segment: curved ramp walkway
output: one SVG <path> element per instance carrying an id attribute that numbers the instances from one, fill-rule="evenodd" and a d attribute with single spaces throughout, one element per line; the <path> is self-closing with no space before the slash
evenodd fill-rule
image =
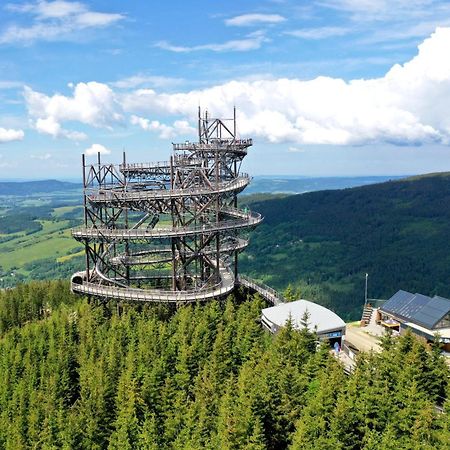
<path id="1" fill-rule="evenodd" d="M 230 269 L 221 266 L 220 270 L 221 282 L 207 289 L 195 291 L 169 291 L 153 289 L 143 289 L 127 287 L 121 287 L 110 285 L 106 285 L 90 282 L 83 280 L 85 272 L 77 272 L 72 278 L 71 287 L 72 291 L 81 294 L 106 298 L 110 299 L 130 301 L 174 303 L 179 304 L 196 302 L 220 297 L 233 291 L 235 284 L 235 279 Z M 74 281 L 77 277 L 83 279 L 82 284 Z"/>
<path id="2" fill-rule="evenodd" d="M 243 229 L 244 228 L 252 228 L 259 224 L 262 220 L 262 216 L 258 213 L 246 212 L 233 208 L 224 208 L 219 211 L 235 219 L 230 220 L 226 220 L 216 223 L 195 225 L 190 227 L 155 228 L 151 229 L 120 229 L 104 228 L 80 227 L 72 229 L 72 235 L 76 240 L 89 239 L 94 239 L 106 242 L 126 240 L 133 240 L 161 238 L 167 238 L 181 236 L 191 236 L 205 234 L 222 231 Z"/>
<path id="3" fill-rule="evenodd" d="M 126 206 L 131 202 L 165 200 L 172 199 L 187 198 L 197 196 L 211 196 L 219 194 L 224 194 L 232 192 L 240 192 L 245 189 L 250 182 L 250 176 L 246 174 L 241 174 L 240 176 L 230 181 L 219 183 L 215 185 L 201 187 L 197 188 L 164 189 L 133 189 L 134 185 L 139 185 L 139 183 L 130 183 L 121 189 L 116 188 L 113 186 L 97 189 L 87 190 L 88 199 L 92 204 L 105 203 L 120 207 Z"/>
<path id="4" fill-rule="evenodd" d="M 239 284 L 247 288 L 260 294 L 262 297 L 275 306 L 286 302 L 282 295 L 272 288 L 268 286 L 263 283 L 255 281 L 249 277 L 243 275 L 239 275 L 237 280 Z"/>

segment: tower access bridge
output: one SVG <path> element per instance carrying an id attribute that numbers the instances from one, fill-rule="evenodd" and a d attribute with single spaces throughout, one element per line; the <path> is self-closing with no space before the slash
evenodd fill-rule
<path id="1" fill-rule="evenodd" d="M 252 143 L 252 139 L 238 139 L 236 131 L 236 111 L 231 119 L 214 119 L 198 112 L 198 143 L 173 144 L 173 154 L 168 161 L 152 163 L 127 163 L 125 153 L 122 165 L 103 164 L 99 153 L 96 163 L 87 165 L 84 154 L 82 159 L 84 195 L 84 225 L 72 230 L 73 237 L 85 245 L 85 270 L 75 273 L 70 281 L 73 292 L 99 298 L 131 301 L 187 303 L 218 298 L 230 293 L 238 282 L 238 254 L 248 245 L 248 232 L 262 221 L 261 214 L 237 208 L 237 196 L 250 182 L 250 176 L 240 172 L 240 166 Z"/>

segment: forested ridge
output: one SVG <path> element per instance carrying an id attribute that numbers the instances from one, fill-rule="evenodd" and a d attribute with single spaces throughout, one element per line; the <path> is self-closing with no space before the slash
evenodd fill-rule
<path id="1" fill-rule="evenodd" d="M 290 283 L 301 297 L 315 301 L 331 308 L 348 320 L 355 320 L 360 317 L 364 298 L 365 273 L 369 273 L 369 298 L 387 299 L 400 289 L 431 295 L 450 297 L 450 254 L 449 250 L 450 234 L 450 173 L 442 173 L 344 190 L 323 191 L 253 202 L 251 208 L 262 213 L 265 221 L 251 234 L 250 245 L 241 258 L 241 270 L 255 278 L 259 278 L 277 289 L 285 289 Z"/>
<path id="2" fill-rule="evenodd" d="M 410 336 L 396 340 L 386 337 L 383 342 L 385 350 L 380 354 L 361 357 L 353 375 L 348 377 L 325 345 L 317 347 L 315 335 L 304 328 L 297 332 L 289 325 L 275 337 L 264 332 L 258 320 L 264 303 L 257 297 L 229 297 L 227 301 L 174 309 L 163 306 L 125 305 L 119 315 L 113 305 L 108 308 L 90 305 L 86 300 L 70 294 L 65 282 L 34 282 L 0 294 L 0 448 L 87 449 L 303 449 L 447 449 L 450 441 L 450 404 L 444 403 L 444 415 L 434 409 L 449 393 L 449 371 L 437 348 L 429 350 Z"/>
<path id="3" fill-rule="evenodd" d="M 291 284 L 293 297 L 302 297 L 322 304 L 334 310 L 347 321 L 360 319 L 364 297 L 365 272 L 369 274 L 369 297 L 387 299 L 400 289 L 431 295 L 450 297 L 450 254 L 448 250 L 450 239 L 450 174 L 444 173 L 342 190 L 323 191 L 294 196 L 261 194 L 240 197 L 240 205 L 262 213 L 265 219 L 263 223 L 250 233 L 250 245 L 240 257 L 239 271 L 282 291 Z M 31 206 L 27 199 L 12 207 L 5 208 L 0 217 L 0 287 L 11 287 L 21 281 L 36 279 L 68 278 L 83 267 L 82 249 L 71 236 L 69 228 L 80 224 L 82 209 L 74 204 L 74 197 L 60 198 L 55 196 L 50 202 Z"/>
<path id="4" fill-rule="evenodd" d="M 5 181 L 0 182 L 0 195 L 11 195 L 15 196 L 30 195 L 34 195 L 38 193 L 51 193 L 57 191 L 66 191 L 80 189 L 82 187 L 81 183 L 74 183 L 55 180 L 39 180 L 37 181 L 21 181 L 17 182 Z"/>

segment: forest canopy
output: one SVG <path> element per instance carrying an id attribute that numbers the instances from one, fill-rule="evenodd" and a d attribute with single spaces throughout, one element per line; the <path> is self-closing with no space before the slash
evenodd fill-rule
<path id="1" fill-rule="evenodd" d="M 450 404 L 443 399 L 448 395 L 449 370 L 437 348 L 429 349 L 409 335 L 396 340 L 387 337 L 383 341 L 384 352 L 361 356 L 353 375 L 347 376 L 326 345 L 317 345 L 317 336 L 305 329 L 295 330 L 289 323 L 276 337 L 264 332 L 259 322 L 261 308 L 265 305 L 259 297 L 230 297 L 224 302 L 214 302 L 175 309 L 164 306 L 123 305 L 119 314 L 114 306 L 98 307 L 70 294 L 66 282 L 34 282 L 0 294 L 0 449 L 38 448 L 55 449 L 253 449 L 447 449 L 450 438 Z M 443 406 L 445 413 L 439 413 L 435 405 Z"/>
<path id="2" fill-rule="evenodd" d="M 350 321 L 360 318 L 364 301 L 365 273 L 369 274 L 369 298 L 387 299 L 400 289 L 427 295 L 449 297 L 450 257 L 448 251 L 448 243 L 450 232 L 450 209 L 446 206 L 450 201 L 450 174 L 444 173 L 348 189 L 316 192 L 254 202 L 250 207 L 264 216 L 264 222 L 251 235 L 249 247 L 240 259 L 240 268 L 243 272 L 268 284 L 276 289 L 285 289 L 290 283 L 300 298 L 316 301 L 335 311 L 342 317 Z"/>

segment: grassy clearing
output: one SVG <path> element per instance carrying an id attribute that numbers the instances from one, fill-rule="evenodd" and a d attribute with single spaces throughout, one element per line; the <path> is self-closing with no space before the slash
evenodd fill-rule
<path id="1" fill-rule="evenodd" d="M 13 239 L 4 243 L 0 244 L 0 266 L 4 269 L 8 271 L 13 268 L 20 269 L 24 264 L 38 260 L 48 258 L 54 258 L 55 260 L 70 253 L 69 257 L 80 248 L 79 244 L 70 236 L 69 221 L 57 221 L 41 220 L 43 228 L 41 231 L 28 235 L 20 235 Z"/>
<path id="2" fill-rule="evenodd" d="M 24 247 L 18 248 L 13 252 L 6 255 L 0 259 L 2 267 L 7 269 L 18 268 L 29 262 L 53 257 L 56 261 L 59 256 L 75 250 L 80 246 L 71 238 L 63 235 L 59 236 L 52 236 L 35 244 Z"/>
<path id="3" fill-rule="evenodd" d="M 24 207 L 34 207 L 43 206 L 48 204 L 51 202 L 47 199 L 37 198 L 29 198 L 31 199 L 26 199 L 22 201 L 21 202 L 21 206 Z"/>
<path id="4" fill-rule="evenodd" d="M 56 259 L 58 263 L 63 263 L 68 261 L 75 257 L 81 256 L 84 255 L 84 250 L 83 250 L 78 251 L 78 252 L 67 255 L 62 256 Z"/>
<path id="5" fill-rule="evenodd" d="M 61 217 L 62 215 L 72 211 L 76 208 L 79 207 L 75 205 L 73 206 L 67 206 L 55 208 L 52 215 L 57 218 Z"/>

